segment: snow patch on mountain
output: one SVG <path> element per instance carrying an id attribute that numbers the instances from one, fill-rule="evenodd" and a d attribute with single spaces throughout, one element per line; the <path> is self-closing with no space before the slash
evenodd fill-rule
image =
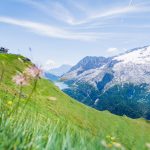
<path id="1" fill-rule="evenodd" d="M 146 64 L 150 63 L 150 46 L 148 47 L 146 47 L 132 51 L 123 55 L 117 56 L 119 57 L 114 57 L 114 60 L 120 61 L 125 64 L 125 63 L 129 63 L 131 62 L 135 64 Z"/>
<path id="2" fill-rule="evenodd" d="M 148 47 L 145 47 L 134 49 L 125 53 L 110 58 L 96 57 L 87 57 L 82 60 L 75 66 L 66 74 L 62 77 L 66 80 L 74 80 L 74 83 L 82 82 L 86 82 L 96 87 L 97 87 L 98 83 L 101 82 L 103 83 L 104 77 L 108 74 L 113 76 L 113 78 L 105 85 L 104 90 L 106 90 L 113 86 L 118 84 L 131 83 L 138 85 L 139 84 L 145 83 L 150 85 L 150 46 L 146 46 Z M 90 68 L 86 69 L 89 64 L 90 64 Z M 99 65 L 94 65 L 97 64 Z"/>

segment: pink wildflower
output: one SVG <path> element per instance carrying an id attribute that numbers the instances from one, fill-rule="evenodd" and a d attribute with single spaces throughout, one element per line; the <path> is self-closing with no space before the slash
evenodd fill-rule
<path id="1" fill-rule="evenodd" d="M 23 86 L 28 85 L 28 81 L 26 76 L 23 74 L 19 74 L 15 76 L 14 76 L 12 80 L 18 85 L 22 85 Z"/>
<path id="2" fill-rule="evenodd" d="M 35 66 L 30 66 L 32 67 L 27 68 L 25 71 L 26 74 L 34 78 L 38 78 L 41 77 L 42 73 L 42 70 Z"/>

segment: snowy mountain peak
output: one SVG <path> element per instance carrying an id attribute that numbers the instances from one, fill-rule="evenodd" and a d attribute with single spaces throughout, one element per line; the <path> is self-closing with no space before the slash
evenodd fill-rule
<path id="1" fill-rule="evenodd" d="M 150 46 L 147 46 L 139 48 L 133 49 L 117 56 L 112 57 L 108 58 L 102 57 L 87 57 L 83 59 L 66 74 L 63 77 L 63 79 L 68 80 L 74 81 L 75 83 L 84 82 L 88 83 L 92 85 L 97 88 L 100 83 L 100 86 L 103 82 L 104 85 L 102 86 L 105 90 L 115 85 L 129 83 L 136 84 L 146 84 L 150 85 Z"/>
<path id="2" fill-rule="evenodd" d="M 101 66 L 105 63 L 106 63 L 108 59 L 104 57 L 89 56 L 87 56 L 80 61 L 79 62 L 78 64 L 73 67 L 72 67 L 70 71 L 73 71 L 77 69 L 82 68 L 83 71 L 91 69 L 100 67 Z"/>
<path id="3" fill-rule="evenodd" d="M 113 60 L 121 61 L 121 62 L 125 63 L 129 63 L 129 62 L 137 64 L 145 64 L 150 63 L 150 46 L 146 46 L 146 47 L 139 48 L 129 51 L 126 52 L 126 53 L 119 56 L 113 58 Z"/>

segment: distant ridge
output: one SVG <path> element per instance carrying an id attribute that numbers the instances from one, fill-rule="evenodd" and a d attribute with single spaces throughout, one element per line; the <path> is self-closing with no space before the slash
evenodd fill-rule
<path id="1" fill-rule="evenodd" d="M 65 92 L 74 98 L 86 104 L 99 110 L 108 110 L 115 114 L 122 115 L 126 115 L 133 118 L 137 118 L 142 117 L 150 119 L 150 46 L 144 46 L 129 50 L 121 54 L 111 57 L 106 58 L 104 57 L 85 57 L 67 73 L 62 76 L 63 80 L 70 85 L 70 88 L 66 89 Z M 140 108 L 142 104 L 142 109 Z"/>

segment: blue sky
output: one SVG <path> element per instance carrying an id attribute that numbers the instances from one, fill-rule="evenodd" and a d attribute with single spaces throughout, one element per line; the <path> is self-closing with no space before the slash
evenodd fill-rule
<path id="1" fill-rule="evenodd" d="M 73 65 L 85 56 L 110 56 L 115 55 L 129 49 L 141 46 L 150 45 L 150 0 L 1 0 L 0 3 L 0 45 L 9 48 L 11 53 L 20 53 L 32 59 L 36 62 L 41 63 L 46 69 L 63 64 L 69 64 Z M 31 54 L 29 48 L 33 49 Z"/>

